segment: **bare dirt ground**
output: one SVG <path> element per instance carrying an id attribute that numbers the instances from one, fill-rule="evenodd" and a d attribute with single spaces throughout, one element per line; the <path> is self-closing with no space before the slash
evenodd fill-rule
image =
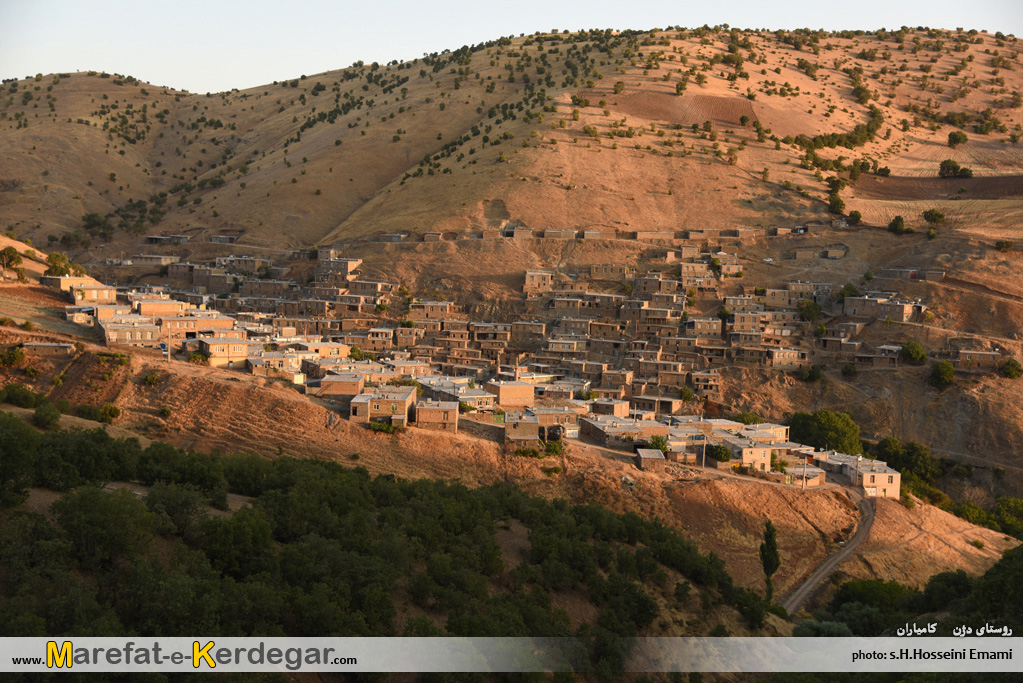
<path id="1" fill-rule="evenodd" d="M 872 578 L 883 576 L 911 585 L 920 585 L 922 576 L 961 568 L 970 573 L 981 573 L 1001 557 L 1002 552 L 1019 544 L 1017 540 L 1008 537 L 1001 533 L 978 527 L 935 507 L 918 503 L 913 509 L 908 509 L 897 501 L 881 499 L 876 501 L 876 519 L 867 541 L 855 558 L 842 565 L 841 570 L 854 578 Z"/>
<path id="2" fill-rule="evenodd" d="M 639 91 L 641 92 L 625 92 L 612 97 L 608 105 L 612 111 L 643 119 L 688 126 L 695 124 L 701 125 L 707 121 L 726 126 L 741 126 L 740 119 L 743 114 L 753 121 L 756 117 L 752 101 L 742 97 L 694 94 L 686 94 L 680 97 L 666 92 Z M 603 94 L 595 91 L 583 91 L 579 96 L 598 100 Z"/>
<path id="3" fill-rule="evenodd" d="M 971 199 L 1003 199 L 1023 196 L 1023 175 L 963 178 L 917 177 L 885 177 L 868 174 L 860 177 L 853 187 L 857 197 L 866 199 L 889 200 L 933 200 L 941 198 L 966 200 Z"/>

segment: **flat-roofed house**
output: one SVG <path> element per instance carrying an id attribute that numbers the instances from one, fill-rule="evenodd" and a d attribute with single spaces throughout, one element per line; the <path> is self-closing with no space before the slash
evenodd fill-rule
<path id="1" fill-rule="evenodd" d="M 416 409 L 416 427 L 457 433 L 459 418 L 459 403 L 452 401 L 445 401 L 423 400 L 418 403 Z"/>
<path id="2" fill-rule="evenodd" d="M 645 471 L 662 472 L 665 470 L 666 459 L 662 451 L 658 449 L 636 449 L 635 463 L 638 468 Z"/>
<path id="3" fill-rule="evenodd" d="M 372 422 L 380 422 L 402 427 L 406 426 L 414 418 L 417 389 L 413 386 L 383 386 L 368 390 L 352 399 L 350 405 L 350 418 L 353 423 L 366 424 Z"/>

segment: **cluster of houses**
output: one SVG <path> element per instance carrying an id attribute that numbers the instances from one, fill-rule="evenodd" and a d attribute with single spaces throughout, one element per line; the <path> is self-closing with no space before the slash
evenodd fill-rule
<path id="1" fill-rule="evenodd" d="M 383 233 L 377 236 L 377 241 L 390 243 L 412 241 L 435 241 L 465 239 L 528 239 L 551 240 L 632 240 L 650 242 L 672 242 L 680 240 L 694 241 L 731 239 L 742 240 L 772 236 L 804 235 L 832 228 L 848 227 L 846 220 L 841 217 L 824 223 L 810 222 L 805 224 L 781 228 L 742 227 L 723 229 L 706 228 L 685 230 L 655 229 L 626 230 L 606 225 L 594 225 L 583 228 L 557 228 L 533 229 L 516 220 L 505 220 L 495 226 L 485 227 L 475 232 L 467 234 L 457 233 L 427 232 L 415 234 L 411 232 Z M 825 258 L 836 258 L 841 257 L 832 255 Z"/>
<path id="2" fill-rule="evenodd" d="M 815 487 L 829 470 L 847 475 L 870 495 L 898 497 L 899 473 L 876 461 L 865 461 L 838 453 L 822 453 L 788 440 L 787 426 L 751 425 L 693 417 L 695 398 L 721 399 L 723 367 L 747 364 L 794 371 L 822 358 L 881 367 L 898 363 L 899 345 L 872 346 L 857 337 L 874 320 L 905 322 L 921 319 L 927 306 L 881 290 L 858 294 L 834 303 L 831 283 L 795 280 L 775 289 L 746 283 L 739 258 L 718 245 L 675 243 L 661 251 L 654 269 L 641 273 L 627 264 L 593 264 L 585 271 L 530 270 L 523 274 L 523 315 L 508 321 L 473 320 L 452 301 L 413 298 L 400 284 L 360 276 L 361 262 L 337 246 L 318 248 L 311 276 L 289 280 L 289 268 L 257 256 L 220 257 L 211 263 L 166 262 L 166 285 L 114 288 L 89 278 L 45 277 L 40 282 L 67 292 L 66 318 L 95 328 L 106 344 L 163 348 L 211 366 L 287 380 L 361 424 L 376 423 L 456 432 L 467 414 L 503 425 L 503 439 L 509 452 L 540 447 L 552 439 L 577 438 L 636 454 L 639 467 L 656 470 L 669 461 L 705 464 L 708 446 L 724 447 L 732 457 L 712 460 L 713 467 L 740 468 L 786 483 Z M 799 313 L 807 300 L 834 314 L 823 333 L 812 334 Z M 963 349 L 956 360 L 971 367 L 994 367 L 1002 356 L 996 351 Z M 663 437 L 666 448 L 650 448 L 652 437 Z M 510 226 L 505 236 L 515 239 L 522 226 Z M 936 278 L 915 271 L 906 278 Z"/>

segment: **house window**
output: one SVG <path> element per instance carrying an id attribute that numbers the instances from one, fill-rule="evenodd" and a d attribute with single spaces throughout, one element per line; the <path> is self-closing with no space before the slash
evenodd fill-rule
<path id="1" fill-rule="evenodd" d="M 870 483 L 875 483 L 875 475 L 871 475 L 870 479 Z"/>
<path id="2" fill-rule="evenodd" d="M 894 483 L 893 479 L 894 479 L 893 475 L 889 475 L 888 478 L 888 482 L 889 484 L 893 484 Z"/>

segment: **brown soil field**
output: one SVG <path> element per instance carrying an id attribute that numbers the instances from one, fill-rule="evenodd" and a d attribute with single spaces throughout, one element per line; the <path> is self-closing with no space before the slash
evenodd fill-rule
<path id="1" fill-rule="evenodd" d="M 882 177 L 868 174 L 861 177 L 853 186 L 856 196 L 863 199 L 886 200 L 920 200 L 953 199 L 969 200 L 984 199 L 1001 199 L 1023 197 L 1023 175 L 967 178 Z"/>
<path id="2" fill-rule="evenodd" d="M 696 124 L 701 125 L 706 121 L 725 126 L 741 126 L 740 117 L 746 115 L 751 121 L 756 120 L 756 113 L 752 102 L 746 98 L 735 96 L 730 97 L 711 95 L 687 94 L 680 96 L 663 92 L 627 92 L 616 95 L 607 105 L 612 111 L 646 120 L 689 126 Z M 601 97 L 600 92 L 582 92 L 580 96 L 592 99 Z"/>

